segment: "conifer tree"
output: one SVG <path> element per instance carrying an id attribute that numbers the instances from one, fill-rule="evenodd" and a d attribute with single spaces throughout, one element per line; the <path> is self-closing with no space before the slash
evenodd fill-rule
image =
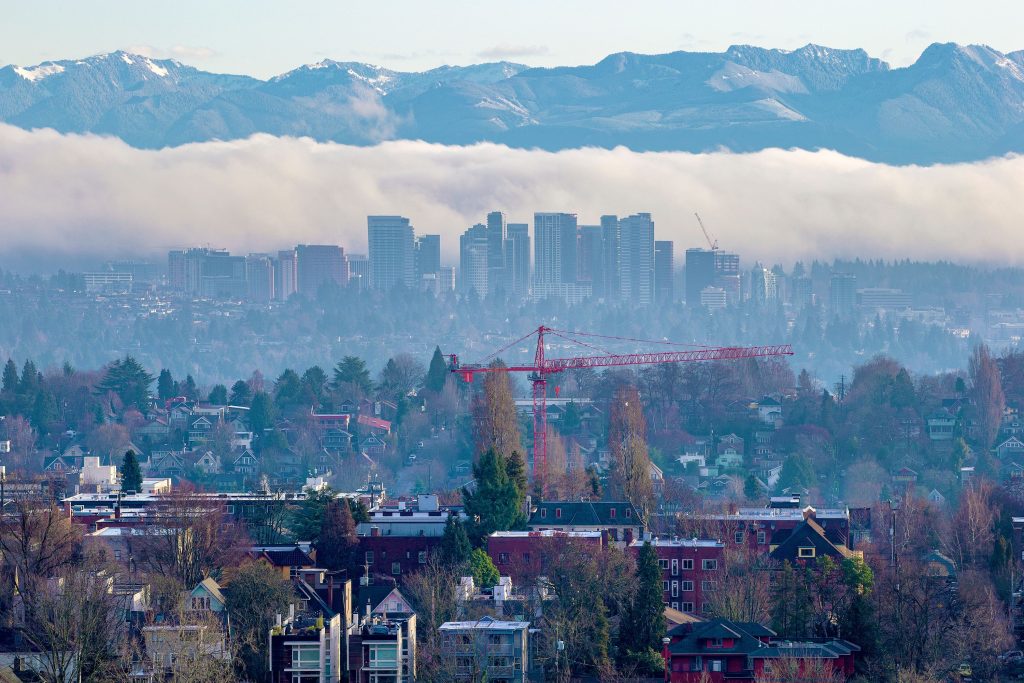
<path id="1" fill-rule="evenodd" d="M 457 567 L 467 563 L 473 550 L 464 526 L 457 516 L 450 516 L 447 521 L 443 537 L 439 548 L 440 560 L 445 566 Z"/>
<path id="2" fill-rule="evenodd" d="M 252 397 L 252 392 L 248 384 L 242 380 L 238 380 L 232 385 L 229 400 L 230 405 L 237 406 L 248 406 Z"/>
<path id="3" fill-rule="evenodd" d="M 226 405 L 228 401 L 228 397 L 227 388 L 222 384 L 216 384 L 211 390 L 208 396 L 208 402 L 214 405 Z"/>
<path id="4" fill-rule="evenodd" d="M 435 347 L 426 376 L 425 385 L 426 389 L 439 395 L 443 389 L 449 374 L 448 367 L 439 347 Z"/>
<path id="5" fill-rule="evenodd" d="M 463 497 L 466 512 L 471 521 L 471 538 L 478 547 L 485 538 L 495 531 L 514 529 L 525 522 L 520 504 L 520 497 L 516 484 L 508 477 L 508 467 L 505 459 L 492 448 L 486 451 L 473 467 L 475 488 L 471 491 L 463 488 Z"/>
<path id="6" fill-rule="evenodd" d="M 17 368 L 13 360 L 9 358 L 4 368 L 2 379 L 2 392 L 5 394 L 13 394 L 17 392 L 19 382 L 19 378 Z"/>
<path id="7" fill-rule="evenodd" d="M 128 449 L 124 455 L 121 469 L 122 473 L 122 481 L 121 485 L 122 491 L 134 491 L 139 492 L 142 488 L 142 475 L 139 463 L 133 450 Z"/>
<path id="8" fill-rule="evenodd" d="M 160 371 L 157 382 L 157 395 L 160 400 L 165 401 L 175 397 L 175 384 L 171 372 L 165 368 Z"/>
<path id="9" fill-rule="evenodd" d="M 649 649 L 660 650 L 662 638 L 666 632 L 661 572 L 658 563 L 657 553 L 650 542 L 645 542 L 641 548 L 638 556 L 636 574 L 636 592 L 623 617 L 620 627 L 620 654 L 641 653 Z"/>

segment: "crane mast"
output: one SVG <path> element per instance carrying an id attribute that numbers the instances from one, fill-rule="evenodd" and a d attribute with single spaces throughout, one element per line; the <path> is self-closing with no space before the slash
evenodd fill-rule
<path id="1" fill-rule="evenodd" d="M 532 332 L 493 354 L 494 356 L 515 344 L 536 335 L 537 341 L 532 365 L 511 365 L 460 364 L 458 355 L 449 355 L 449 371 L 459 375 L 467 382 L 472 382 L 475 374 L 494 372 L 526 372 L 532 387 L 533 431 L 534 438 L 533 469 L 534 480 L 543 483 L 546 478 L 547 452 L 547 385 L 549 376 L 566 371 L 589 368 L 686 362 L 716 361 L 794 355 L 790 345 L 775 345 L 744 347 L 702 347 L 680 351 L 664 351 L 645 353 L 592 355 L 560 358 L 547 358 L 545 351 L 545 334 L 551 334 L 575 341 L 565 335 L 602 336 L 567 332 L 541 325 Z"/>
<path id="2" fill-rule="evenodd" d="M 695 212 L 695 216 L 709 246 L 712 251 L 716 251 L 719 249 L 717 240 L 712 240 L 699 214 Z"/>

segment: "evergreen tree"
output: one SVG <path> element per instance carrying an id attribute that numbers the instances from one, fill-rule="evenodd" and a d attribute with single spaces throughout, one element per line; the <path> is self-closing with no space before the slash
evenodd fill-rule
<path id="1" fill-rule="evenodd" d="M 158 398 L 162 401 L 168 400 L 176 396 L 176 389 L 174 381 L 170 371 L 165 368 L 160 371 L 157 382 L 157 392 Z"/>
<path id="2" fill-rule="evenodd" d="M 785 489 L 799 486 L 809 489 L 815 484 L 815 477 L 812 464 L 806 456 L 798 453 L 790 456 L 784 461 L 777 486 L 780 492 Z"/>
<path id="3" fill-rule="evenodd" d="M 216 384 L 211 390 L 208 396 L 208 402 L 214 405 L 222 406 L 223 405 L 227 405 L 228 401 L 228 397 L 227 388 L 222 384 Z"/>
<path id="4" fill-rule="evenodd" d="M 813 606 L 809 584 L 803 570 L 796 569 L 787 561 L 783 565 L 781 570 L 774 575 L 772 603 L 770 611 L 772 623 L 771 628 L 784 638 L 799 639 L 810 635 L 810 622 L 813 615 Z"/>
<path id="5" fill-rule="evenodd" d="M 628 653 L 641 653 L 649 649 L 660 650 L 662 638 L 666 631 L 661 573 L 656 552 L 650 542 L 645 542 L 641 548 L 637 559 L 636 580 L 637 591 L 623 616 L 620 628 L 620 653 L 624 656 Z"/>
<path id="6" fill-rule="evenodd" d="M 122 481 L 121 485 L 122 491 L 133 491 L 140 492 L 142 489 L 142 474 L 140 466 L 134 451 L 129 449 L 125 452 L 121 468 L 122 476 Z"/>
<path id="7" fill-rule="evenodd" d="M 473 550 L 464 526 L 457 516 L 450 516 L 447 521 L 444 533 L 439 550 L 441 563 L 450 567 L 460 567 L 468 561 Z"/>
<path id="8" fill-rule="evenodd" d="M 493 531 L 513 529 L 525 522 L 519 503 L 520 497 L 516 485 L 509 477 L 505 459 L 493 449 L 488 449 L 473 467 L 475 486 L 474 490 L 463 489 L 463 497 L 465 510 L 471 521 L 471 538 L 478 547 Z"/>
<path id="9" fill-rule="evenodd" d="M 54 395 L 48 391 L 39 391 L 35 396 L 32 410 L 31 423 L 39 433 L 45 435 L 48 431 L 48 426 L 58 419 L 58 409 Z"/>
<path id="10" fill-rule="evenodd" d="M 749 501 L 756 501 L 761 495 L 761 488 L 755 475 L 751 473 L 746 478 L 744 482 L 744 496 Z"/>
<path id="11" fill-rule="evenodd" d="M 30 360 L 26 360 L 23 366 L 20 382 L 18 388 L 18 393 L 24 395 L 29 396 L 33 395 L 39 386 L 39 373 L 35 364 Z"/>
<path id="12" fill-rule="evenodd" d="M 198 393 L 197 386 L 193 377 L 189 373 L 180 386 L 180 394 L 186 397 L 187 399 L 193 401 L 198 399 Z"/>
<path id="13" fill-rule="evenodd" d="M 13 360 L 9 358 L 5 365 L 2 378 L 2 393 L 14 395 L 17 391 L 19 383 L 19 378 L 17 368 Z"/>
<path id="14" fill-rule="evenodd" d="M 103 379 L 97 386 L 97 392 L 101 395 L 111 392 L 117 394 L 124 405 L 136 407 L 143 411 L 147 410 L 150 395 L 149 388 L 154 379 L 136 359 L 129 355 L 124 358 L 116 360 L 108 366 Z"/>
<path id="15" fill-rule="evenodd" d="M 333 500 L 326 506 L 316 546 L 318 565 L 331 570 L 346 569 L 352 576 L 357 566 L 358 540 L 355 523 L 348 502 Z"/>
<path id="16" fill-rule="evenodd" d="M 277 407 L 282 408 L 297 405 L 300 401 L 302 390 L 302 384 L 299 376 L 293 369 L 285 369 L 277 379 L 274 384 L 274 402 Z"/>
<path id="17" fill-rule="evenodd" d="M 261 438 L 264 434 L 266 429 L 272 426 L 273 422 L 273 405 L 268 395 L 261 391 L 254 394 L 248 414 L 248 423 L 256 438 Z"/>
<path id="18" fill-rule="evenodd" d="M 478 548 L 471 551 L 469 563 L 471 574 L 477 587 L 486 588 L 490 588 L 497 584 L 500 577 L 498 570 L 489 556 L 484 550 Z"/>
<path id="19" fill-rule="evenodd" d="M 229 404 L 235 406 L 248 406 L 252 397 L 252 392 L 248 384 L 242 380 L 238 380 L 232 385 L 229 400 Z"/>
<path id="20" fill-rule="evenodd" d="M 527 490 L 527 481 L 526 464 L 522 454 L 519 450 L 514 450 L 506 460 L 506 469 L 509 479 L 515 484 L 518 494 L 517 503 L 521 508 L 524 503 Z"/>
<path id="21" fill-rule="evenodd" d="M 425 383 L 426 389 L 436 394 L 440 394 L 450 374 L 447 363 L 439 347 L 435 347 L 435 350 L 431 359 L 427 373 Z"/>
<path id="22" fill-rule="evenodd" d="M 335 367 L 333 373 L 333 384 L 336 389 L 349 386 L 354 388 L 363 395 L 369 395 L 373 389 L 373 383 L 365 363 L 362 359 L 354 356 L 345 356 Z"/>

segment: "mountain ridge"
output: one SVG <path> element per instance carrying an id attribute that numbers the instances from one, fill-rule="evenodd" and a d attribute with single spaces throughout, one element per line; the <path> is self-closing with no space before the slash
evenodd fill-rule
<path id="1" fill-rule="evenodd" d="M 386 139 L 418 139 L 447 144 L 486 142 L 552 150 L 589 146 L 625 146 L 638 151 L 753 151 L 770 147 L 835 150 L 873 160 L 901 164 L 969 161 L 1024 150 L 1024 50 L 1002 53 L 986 46 L 934 43 L 912 65 L 896 68 L 860 49 L 837 49 L 811 44 L 792 50 L 733 44 L 723 52 L 613 53 L 591 65 L 538 67 L 502 61 L 409 72 L 364 63 L 326 59 L 265 79 L 207 72 L 173 59 L 157 59 L 121 50 L 76 60 L 54 60 L 27 67 L 8 65 L 0 68 L 0 121 L 24 128 L 52 128 L 62 132 L 112 135 L 140 148 L 158 148 L 202 141 L 240 139 L 259 132 L 366 146 Z"/>

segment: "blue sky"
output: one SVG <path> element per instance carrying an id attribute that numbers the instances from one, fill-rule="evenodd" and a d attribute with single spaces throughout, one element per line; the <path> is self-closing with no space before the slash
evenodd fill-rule
<path id="1" fill-rule="evenodd" d="M 1024 49 L 1024 3 L 1017 0 L 864 0 L 854 3 L 831 0 L 717 0 L 640 0 L 629 4 L 602 0 L 520 0 L 503 2 L 458 0 L 377 0 L 371 3 L 336 0 L 179 0 L 167 4 L 131 0 L 39 0 L 25 1 L 0 0 L 0 64 L 28 65 L 49 59 L 78 57 L 126 48 L 158 57 L 172 57 L 205 69 L 266 77 L 325 58 L 371 62 L 402 70 L 418 70 L 440 65 L 506 59 L 539 66 L 592 63 L 612 52 L 629 51 L 650 53 L 677 50 L 720 50 L 735 42 L 792 49 L 811 42 L 838 48 L 862 47 L 898 67 L 911 63 L 930 42 L 984 43 L 1003 51 Z"/>

